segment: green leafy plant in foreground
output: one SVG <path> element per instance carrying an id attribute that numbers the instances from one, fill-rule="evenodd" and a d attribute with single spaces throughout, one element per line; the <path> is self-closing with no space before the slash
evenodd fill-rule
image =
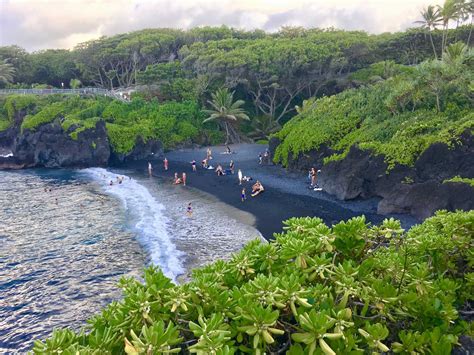
<path id="1" fill-rule="evenodd" d="M 50 339 L 35 342 L 33 353 L 136 354 L 165 354 L 169 353 L 224 354 L 244 353 L 255 354 L 285 353 L 290 354 L 361 354 L 366 353 L 449 354 L 458 343 L 459 335 L 471 335 L 469 315 L 473 300 L 474 266 L 473 242 L 474 228 L 474 211 L 449 213 L 442 211 L 406 232 L 395 219 L 388 219 L 378 226 L 370 226 L 362 216 L 328 227 L 318 218 L 293 218 L 285 222 L 284 232 L 275 236 L 275 240 L 265 244 L 257 240 L 248 244 L 228 261 L 220 261 L 193 271 L 193 278 L 188 284 L 174 285 L 156 266 L 145 269 L 144 284 L 132 278 L 125 278 L 119 283 L 125 295 L 122 301 L 112 303 L 100 314 L 91 319 L 87 328 L 78 334 L 67 329 L 54 331 Z"/>

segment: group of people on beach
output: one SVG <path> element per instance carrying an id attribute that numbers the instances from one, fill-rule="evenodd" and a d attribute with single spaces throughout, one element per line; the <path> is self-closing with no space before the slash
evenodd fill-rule
<path id="1" fill-rule="evenodd" d="M 231 159 L 227 168 L 224 168 L 222 164 L 220 163 L 214 168 L 211 163 L 213 159 L 211 148 L 207 148 L 205 157 L 201 162 L 202 168 L 208 170 L 214 170 L 217 176 L 233 175 L 235 172 L 235 162 Z M 251 196 L 254 197 L 265 191 L 263 184 L 258 179 L 251 187 Z M 175 171 L 173 181 L 173 185 L 181 184 L 186 187 L 187 177 L 185 171 L 180 175 Z M 238 175 L 239 186 L 242 186 L 246 182 L 250 182 L 254 179 L 250 176 L 243 175 L 242 170 L 238 168 L 237 177 Z M 259 164 L 261 164 L 264 158 L 268 160 L 269 155 L 268 150 L 263 154 L 259 153 Z M 241 201 L 243 202 L 247 199 L 246 188 L 242 187 L 241 192 Z M 165 157 L 163 161 L 163 167 L 165 171 L 169 171 L 169 160 Z M 197 161 L 194 159 L 190 162 L 193 172 L 197 172 Z M 148 170 L 149 176 L 153 176 L 153 167 L 150 161 L 148 163 Z M 192 206 L 190 202 L 186 209 L 188 217 L 192 215 Z M 234 154 L 234 153 L 227 144 L 226 150 L 220 154 Z"/>

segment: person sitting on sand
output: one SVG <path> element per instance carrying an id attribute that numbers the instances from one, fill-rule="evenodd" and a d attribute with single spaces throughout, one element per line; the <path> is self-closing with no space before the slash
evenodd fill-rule
<path id="1" fill-rule="evenodd" d="M 254 197 L 258 195 L 264 191 L 264 188 L 262 184 L 257 180 L 255 184 L 252 187 L 252 192 L 251 196 Z"/>
<path id="2" fill-rule="evenodd" d="M 215 171 L 219 177 L 220 176 L 226 175 L 224 173 L 224 171 L 221 165 L 219 164 L 215 170 Z"/>
<path id="3" fill-rule="evenodd" d="M 176 171 L 174 175 L 174 180 L 173 184 L 178 185 L 176 184 L 180 184 L 182 183 L 182 179 L 178 177 L 178 173 Z"/>

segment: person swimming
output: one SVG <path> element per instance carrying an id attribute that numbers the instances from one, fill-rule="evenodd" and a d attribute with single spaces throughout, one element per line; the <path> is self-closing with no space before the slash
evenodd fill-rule
<path id="1" fill-rule="evenodd" d="M 112 186 L 113 185 L 113 181 L 111 180 L 110 179 L 109 185 Z"/>

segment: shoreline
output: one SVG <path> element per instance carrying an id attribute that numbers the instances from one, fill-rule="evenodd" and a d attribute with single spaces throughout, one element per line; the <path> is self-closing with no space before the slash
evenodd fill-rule
<path id="1" fill-rule="evenodd" d="M 420 222 L 409 215 L 380 215 L 376 213 L 374 200 L 350 201 L 339 201 L 324 192 L 315 192 L 307 188 L 305 176 L 287 172 L 277 165 L 258 165 L 258 153 L 265 151 L 266 145 L 248 144 L 230 145 L 235 154 L 222 154 L 225 146 L 217 146 L 211 147 L 213 154 L 212 165 L 222 164 L 225 170 L 231 159 L 235 161 L 235 174 L 227 176 L 217 176 L 214 170 L 201 169 L 200 162 L 206 155 L 206 148 L 186 149 L 171 151 L 165 154 L 169 162 L 169 169 L 165 172 L 161 159 L 152 161 L 153 169 L 153 176 L 162 179 L 171 186 L 175 172 L 187 174 L 187 186 L 176 186 L 177 188 L 196 189 L 211 195 L 223 203 L 255 216 L 255 226 L 265 239 L 269 240 L 273 239 L 273 235 L 282 231 L 284 221 L 292 217 L 319 217 L 330 226 L 339 222 L 362 214 L 366 216 L 367 222 L 374 224 L 379 224 L 386 218 L 394 217 L 401 220 L 404 229 Z M 143 174 L 147 173 L 147 161 L 136 161 L 120 165 L 124 168 L 132 169 Z M 251 186 L 258 178 L 265 187 L 265 191 L 257 197 L 250 197 Z M 253 177 L 253 181 L 244 183 L 239 187 L 237 173 L 238 169 L 242 169 L 243 175 L 249 175 Z M 246 202 L 241 202 L 240 193 L 242 186 L 246 188 L 247 198 Z M 194 158 L 197 162 L 197 171 L 193 172 L 190 163 Z"/>

